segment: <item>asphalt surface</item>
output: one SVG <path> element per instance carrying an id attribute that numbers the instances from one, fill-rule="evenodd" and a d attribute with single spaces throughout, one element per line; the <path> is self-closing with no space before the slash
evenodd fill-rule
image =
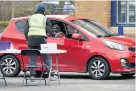
<path id="1" fill-rule="evenodd" d="M 23 76 L 22 72 L 18 77 L 11 77 L 6 78 L 8 85 L 9 86 L 5 86 L 4 83 L 4 82 L 1 78 L 0 81 L 0 91 L 135 91 L 135 76 L 132 77 L 128 79 L 129 78 L 124 78 L 119 75 L 111 74 L 112 75 L 105 80 L 94 80 L 89 77 L 88 74 L 84 73 L 60 73 L 61 75 L 61 82 L 59 85 L 57 81 L 52 81 L 51 80 L 50 85 L 44 85 L 44 81 L 42 80 L 40 87 L 36 86 L 22 86 Z M 34 82 L 33 84 L 35 84 Z M 29 83 L 30 85 L 30 82 Z"/>

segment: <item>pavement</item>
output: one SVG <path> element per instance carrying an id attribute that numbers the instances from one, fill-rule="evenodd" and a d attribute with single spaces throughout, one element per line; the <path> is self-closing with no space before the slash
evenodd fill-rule
<path id="1" fill-rule="evenodd" d="M 0 81 L 0 91 L 135 91 L 135 76 L 134 76 L 130 78 L 124 78 L 117 74 L 112 74 L 105 80 L 94 80 L 89 77 L 88 74 L 84 73 L 69 73 L 61 72 L 61 78 L 60 83 L 59 85 L 57 81 L 51 81 L 50 84 L 45 86 L 43 80 L 42 82 L 40 86 L 41 87 L 35 86 L 22 86 L 23 77 L 23 73 L 16 77 L 6 77 L 7 82 L 8 86 L 5 86 L 4 82 L 1 78 Z"/>

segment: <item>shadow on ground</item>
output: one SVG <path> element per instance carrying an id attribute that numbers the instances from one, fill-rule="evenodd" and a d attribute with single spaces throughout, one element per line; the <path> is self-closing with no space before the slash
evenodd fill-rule
<path id="1" fill-rule="evenodd" d="M 61 74 L 60 77 L 62 79 L 89 79 L 93 80 L 92 77 L 91 79 L 89 75 L 85 75 L 81 74 L 83 75 L 79 74 L 74 75 L 76 74 L 72 75 L 74 74 Z M 129 79 L 127 80 L 131 79 L 135 79 L 135 75 L 131 77 L 123 77 L 120 75 L 111 75 L 107 78 L 103 80 L 126 80 Z M 19 76 L 19 78 L 24 76 L 23 75 L 23 74 L 20 75 L 16 77 L 18 78 Z M 47 78 L 47 74 L 45 77 Z M 11 77 L 9 78 L 13 78 L 15 77 Z"/>

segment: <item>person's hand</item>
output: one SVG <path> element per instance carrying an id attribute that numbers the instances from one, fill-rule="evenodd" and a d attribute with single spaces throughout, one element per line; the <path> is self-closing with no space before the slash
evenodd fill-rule
<path id="1" fill-rule="evenodd" d="M 57 33 L 56 32 L 56 37 L 63 38 L 65 38 L 65 34 L 61 32 Z"/>

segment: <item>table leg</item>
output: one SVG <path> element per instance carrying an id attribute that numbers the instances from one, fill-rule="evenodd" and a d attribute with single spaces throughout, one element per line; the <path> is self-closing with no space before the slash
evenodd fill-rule
<path id="1" fill-rule="evenodd" d="M 58 62 L 58 54 L 56 54 L 56 66 L 57 72 L 59 83 L 60 85 L 60 78 L 59 69 L 58 65 L 59 67 Z"/>
<path id="2" fill-rule="evenodd" d="M 0 64 L 0 76 L 2 76 L 0 79 L 4 79 L 5 84 L 7 87 L 7 83 L 4 75 L 1 70 L 2 70 L 2 68 L 3 64 Z"/>
<path id="3" fill-rule="evenodd" d="M 52 56 L 51 59 L 49 70 L 48 79 L 48 85 L 49 85 L 51 77 L 52 69 Z"/>
<path id="4" fill-rule="evenodd" d="M 60 76 L 59 72 L 58 59 L 58 54 L 56 52 L 56 70 L 58 78 L 58 81 L 60 85 Z M 51 68 L 49 68 L 49 72 L 48 81 L 48 86 L 50 83 L 51 76 L 52 70 L 52 57 L 51 60 L 50 66 Z"/>

